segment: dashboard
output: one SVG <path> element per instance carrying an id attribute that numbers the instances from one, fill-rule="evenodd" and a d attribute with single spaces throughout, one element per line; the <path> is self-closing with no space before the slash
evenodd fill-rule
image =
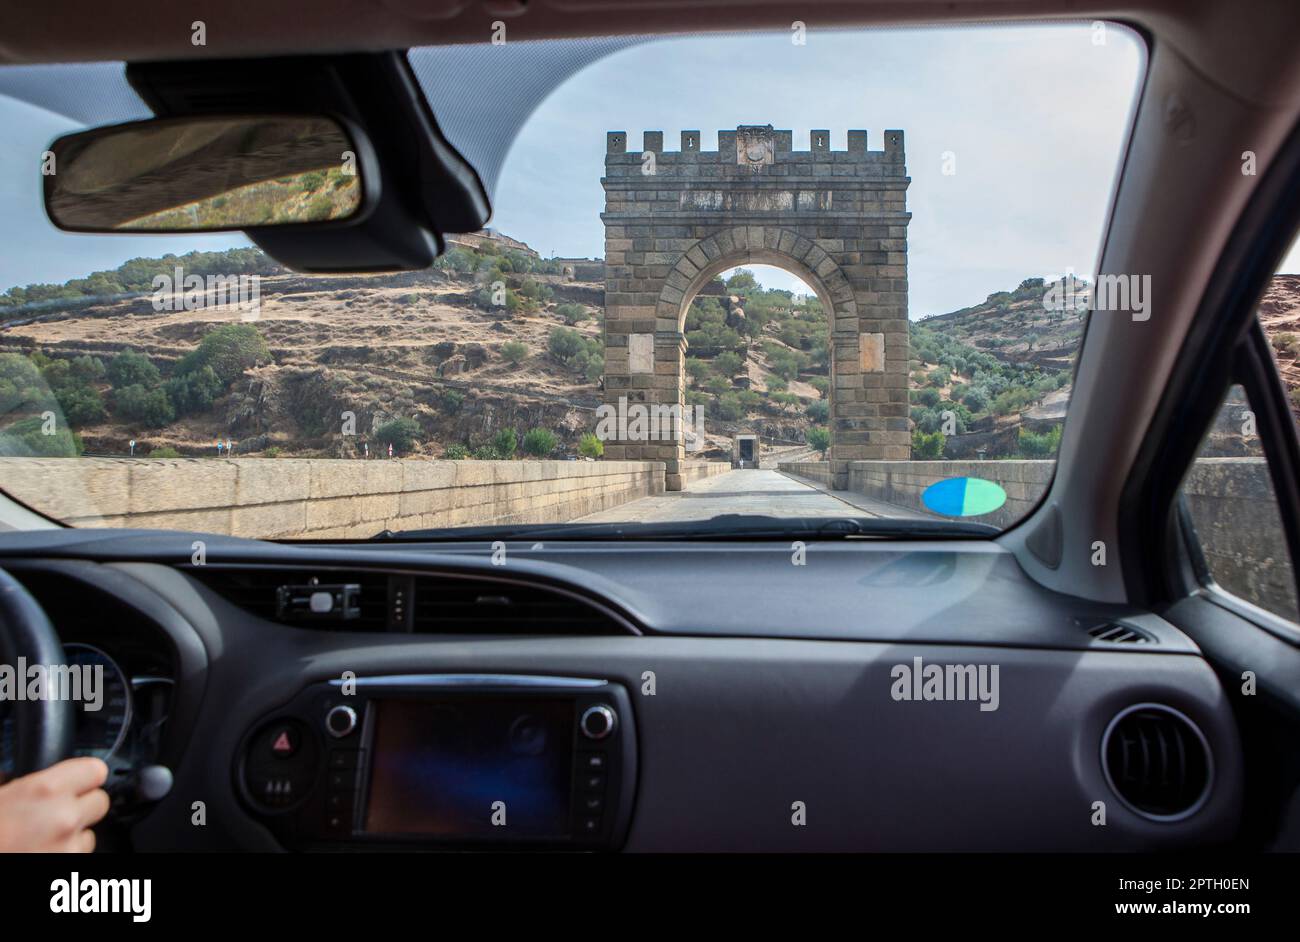
<path id="1" fill-rule="evenodd" d="M 529 848 L 600 850 L 1155 850 L 1231 841 L 1242 815 L 1242 748 L 1223 688 L 1192 640 L 1154 613 L 1073 598 L 1036 585 L 997 543 L 839 541 L 808 544 L 802 566 L 781 543 L 508 543 L 504 555 L 485 544 L 271 544 L 206 535 L 136 531 L 55 531 L 0 537 L 0 563 L 37 595 L 73 657 L 105 667 L 125 695 L 107 719 L 78 729 L 80 749 L 108 751 L 124 780 L 146 767 L 166 767 L 173 784 L 165 795 L 122 816 L 122 845 L 139 850 L 309 850 Z M 207 559 L 196 565 L 193 540 L 204 539 Z"/>

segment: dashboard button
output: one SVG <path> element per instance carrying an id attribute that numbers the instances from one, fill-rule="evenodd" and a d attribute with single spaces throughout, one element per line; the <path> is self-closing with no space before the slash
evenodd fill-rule
<path id="1" fill-rule="evenodd" d="M 609 706 L 598 704 L 587 708 L 582 715 L 579 724 L 582 734 L 589 739 L 598 741 L 606 738 L 616 729 L 617 717 L 613 710 Z"/>
<path id="2" fill-rule="evenodd" d="M 278 758 L 289 758 L 295 754 L 299 746 L 299 737 L 296 728 L 290 725 L 286 725 L 273 730 L 271 734 L 271 753 Z"/>
<path id="3" fill-rule="evenodd" d="M 351 749 L 332 749 L 329 755 L 329 769 L 334 770 L 351 770 L 357 768 L 359 760 L 359 750 Z"/>
<path id="4" fill-rule="evenodd" d="M 328 733 L 335 738 L 344 738 L 355 730 L 357 723 L 357 714 L 352 707 L 344 705 L 336 705 L 328 712 L 325 719 L 325 726 Z"/>
<path id="5" fill-rule="evenodd" d="M 581 758 L 582 766 L 585 770 L 594 771 L 602 771 L 606 769 L 607 758 L 604 753 L 584 753 Z"/>

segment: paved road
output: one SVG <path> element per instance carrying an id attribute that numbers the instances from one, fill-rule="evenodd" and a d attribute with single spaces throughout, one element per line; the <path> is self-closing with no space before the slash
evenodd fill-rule
<path id="1" fill-rule="evenodd" d="M 612 509 L 578 518 L 574 522 L 670 522 L 706 520 L 716 515 L 734 513 L 783 517 L 906 516 L 913 517 L 922 516 L 868 498 L 863 495 L 830 491 L 819 485 L 778 471 L 749 469 L 730 471 L 714 477 L 693 482 L 683 490 L 636 500 Z"/>

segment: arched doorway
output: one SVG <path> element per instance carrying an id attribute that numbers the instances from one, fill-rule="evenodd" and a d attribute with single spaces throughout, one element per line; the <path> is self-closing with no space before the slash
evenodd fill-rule
<path id="1" fill-rule="evenodd" d="M 610 131 L 606 140 L 606 233 L 605 402 L 617 410 L 635 406 L 684 408 L 685 313 L 699 289 L 718 273 L 747 262 L 785 268 L 814 288 L 830 320 L 832 477 L 836 487 L 846 487 L 850 460 L 910 458 L 907 388 L 906 186 L 901 131 L 887 131 L 885 151 L 868 151 L 865 131 L 850 131 L 848 152 L 830 152 L 828 131 L 812 131 L 809 152 L 792 151 L 790 133 L 761 126 L 719 132 L 719 151 L 700 152 L 698 131 L 683 131 L 681 152 L 663 153 L 661 132 L 646 132 L 643 153 L 626 153 L 626 133 Z M 625 435 L 606 442 L 606 458 L 665 461 L 669 490 L 681 488 L 685 446 L 682 439 Z"/>

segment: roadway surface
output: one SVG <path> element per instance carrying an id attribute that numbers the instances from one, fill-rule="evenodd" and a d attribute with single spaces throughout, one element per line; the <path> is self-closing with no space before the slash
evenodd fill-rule
<path id="1" fill-rule="evenodd" d="M 676 522 L 706 520 L 721 514 L 744 514 L 780 517 L 892 517 L 923 518 L 921 514 L 847 491 L 833 491 L 815 482 L 773 470 L 746 469 L 730 471 L 714 477 L 691 482 L 682 490 L 635 500 L 611 509 L 578 518 L 571 522 L 595 523 L 608 522 Z"/>

